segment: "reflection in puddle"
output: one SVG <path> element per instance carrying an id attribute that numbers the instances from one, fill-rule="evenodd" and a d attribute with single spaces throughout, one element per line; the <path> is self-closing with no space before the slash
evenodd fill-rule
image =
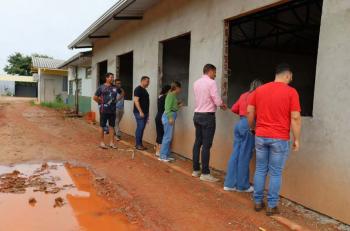
<path id="1" fill-rule="evenodd" d="M 62 231 L 108 231 L 138 230 L 136 226 L 129 223 L 126 217 L 119 213 L 113 212 L 116 211 L 115 207 L 112 203 L 97 195 L 96 189 L 92 186 L 92 175 L 87 169 L 83 168 L 60 164 L 49 163 L 45 165 L 31 164 L 24 164 L 13 166 L 0 166 L 0 230 L 23 231 L 35 231 L 39 230 Z"/>

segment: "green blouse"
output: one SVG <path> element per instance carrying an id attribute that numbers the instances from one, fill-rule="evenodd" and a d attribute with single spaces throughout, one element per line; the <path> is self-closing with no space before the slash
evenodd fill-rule
<path id="1" fill-rule="evenodd" d="M 179 110 L 178 101 L 175 94 L 176 93 L 169 93 L 167 94 L 165 102 L 165 113 L 169 119 L 174 117 L 173 116 L 174 112 L 177 112 Z"/>

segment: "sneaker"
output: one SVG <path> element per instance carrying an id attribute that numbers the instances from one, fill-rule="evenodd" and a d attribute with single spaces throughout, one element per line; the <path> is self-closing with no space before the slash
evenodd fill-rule
<path id="1" fill-rule="evenodd" d="M 117 136 L 115 136 L 115 140 L 118 141 L 122 140 Z"/>
<path id="2" fill-rule="evenodd" d="M 234 186 L 233 188 L 229 187 L 224 187 L 224 189 L 223 187 L 224 191 L 236 191 L 237 190 Z"/>
<path id="3" fill-rule="evenodd" d="M 217 182 L 220 180 L 216 178 L 209 174 L 201 174 L 200 179 L 200 180 L 210 182 Z"/>
<path id="4" fill-rule="evenodd" d="M 107 145 L 106 144 L 101 142 L 99 146 L 100 148 L 104 149 L 108 149 Z"/>
<path id="5" fill-rule="evenodd" d="M 142 150 L 140 151 L 146 150 L 146 148 L 142 146 L 137 146 L 135 148 L 138 150 Z"/>
<path id="6" fill-rule="evenodd" d="M 171 157 L 166 158 L 170 161 L 175 161 L 175 158 Z"/>
<path id="7" fill-rule="evenodd" d="M 271 216 L 276 215 L 280 213 L 278 207 L 277 206 L 273 208 L 268 207 L 266 210 L 266 214 L 267 216 Z"/>
<path id="8" fill-rule="evenodd" d="M 117 149 L 117 146 L 114 144 L 110 144 L 109 147 L 113 149 Z"/>
<path id="9" fill-rule="evenodd" d="M 254 188 L 255 187 L 251 186 L 249 188 L 245 190 L 240 190 L 238 189 L 235 191 L 239 192 L 243 192 L 250 193 L 254 192 Z"/>
<path id="10" fill-rule="evenodd" d="M 265 206 L 264 202 L 260 203 L 255 203 L 254 208 L 255 211 L 258 212 L 259 212 L 265 208 Z"/>
<path id="11" fill-rule="evenodd" d="M 155 155 L 156 157 L 160 157 L 160 153 L 158 152 L 156 152 Z"/>
<path id="12" fill-rule="evenodd" d="M 192 174 L 193 177 L 200 177 L 201 173 L 201 171 L 193 171 Z"/>
<path id="13" fill-rule="evenodd" d="M 166 162 L 170 162 L 170 160 L 168 159 L 158 158 L 159 161 Z"/>

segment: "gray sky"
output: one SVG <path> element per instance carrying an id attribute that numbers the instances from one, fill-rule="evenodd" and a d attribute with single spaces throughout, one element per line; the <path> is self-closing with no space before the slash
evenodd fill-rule
<path id="1" fill-rule="evenodd" d="M 29 55 L 33 53 L 45 54 L 58 59 L 67 59 L 80 50 L 69 50 L 67 46 L 110 7 L 115 4 L 118 0 L 0 0 L 0 14 L 1 18 L 0 23 L 1 34 L 0 37 L 0 73 L 4 73 L 3 69 L 7 62 L 7 57 L 14 52 L 20 52 Z"/>

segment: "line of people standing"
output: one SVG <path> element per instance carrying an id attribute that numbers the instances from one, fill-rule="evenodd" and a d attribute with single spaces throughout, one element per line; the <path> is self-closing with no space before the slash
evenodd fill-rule
<path id="1" fill-rule="evenodd" d="M 289 154 L 290 148 L 289 142 L 291 129 L 293 136 L 293 150 L 298 152 L 300 144 L 300 138 L 301 122 L 299 97 L 297 91 L 288 85 L 293 81 L 293 74 L 289 65 L 282 64 L 276 67 L 274 81 L 263 85 L 260 80 L 254 80 L 249 90 L 240 96 L 239 100 L 232 106 L 231 111 L 240 116 L 240 121 L 234 126 L 234 144 L 225 179 L 224 186 L 224 191 L 254 192 L 255 211 L 260 211 L 266 206 L 263 202 L 266 176 L 270 175 L 270 181 L 268 189 L 266 215 L 273 215 L 278 213 L 278 203 L 283 169 Z M 225 111 L 227 107 L 219 96 L 216 81 L 216 67 L 210 63 L 203 67 L 203 76 L 195 82 L 193 87 L 195 102 L 195 109 L 193 119 L 195 130 L 195 140 L 192 151 L 193 157 L 193 168 L 192 177 L 199 177 L 201 181 L 216 182 L 219 180 L 211 175 L 209 166 L 211 149 L 216 128 L 216 111 L 218 107 Z M 175 81 L 169 86 L 164 86 L 158 99 L 158 112 L 155 119 L 157 135 L 156 142 L 156 154 L 161 162 L 169 162 L 175 160 L 170 155 L 174 126 L 178 111 L 182 105 L 176 97 L 181 91 L 181 83 Z M 99 103 L 101 132 L 101 148 L 108 148 L 104 142 L 104 129 L 108 124 L 110 128 L 110 148 L 116 148 L 113 137 L 120 139 L 120 133 L 119 126 L 114 130 L 118 113 L 118 126 L 124 110 L 117 113 L 117 109 L 123 108 L 123 101 L 125 94 L 120 85 L 120 79 L 113 86 L 113 74 L 107 73 L 105 84 L 99 87 L 94 97 L 95 101 Z M 134 89 L 134 116 L 136 121 L 135 142 L 135 148 L 139 150 L 147 150 L 143 144 L 143 134 L 149 118 L 149 111 L 150 101 L 147 89 L 150 83 L 150 77 L 142 76 L 140 85 Z M 255 146 L 256 153 L 256 169 L 254 179 L 254 187 L 250 184 L 249 167 Z"/>

